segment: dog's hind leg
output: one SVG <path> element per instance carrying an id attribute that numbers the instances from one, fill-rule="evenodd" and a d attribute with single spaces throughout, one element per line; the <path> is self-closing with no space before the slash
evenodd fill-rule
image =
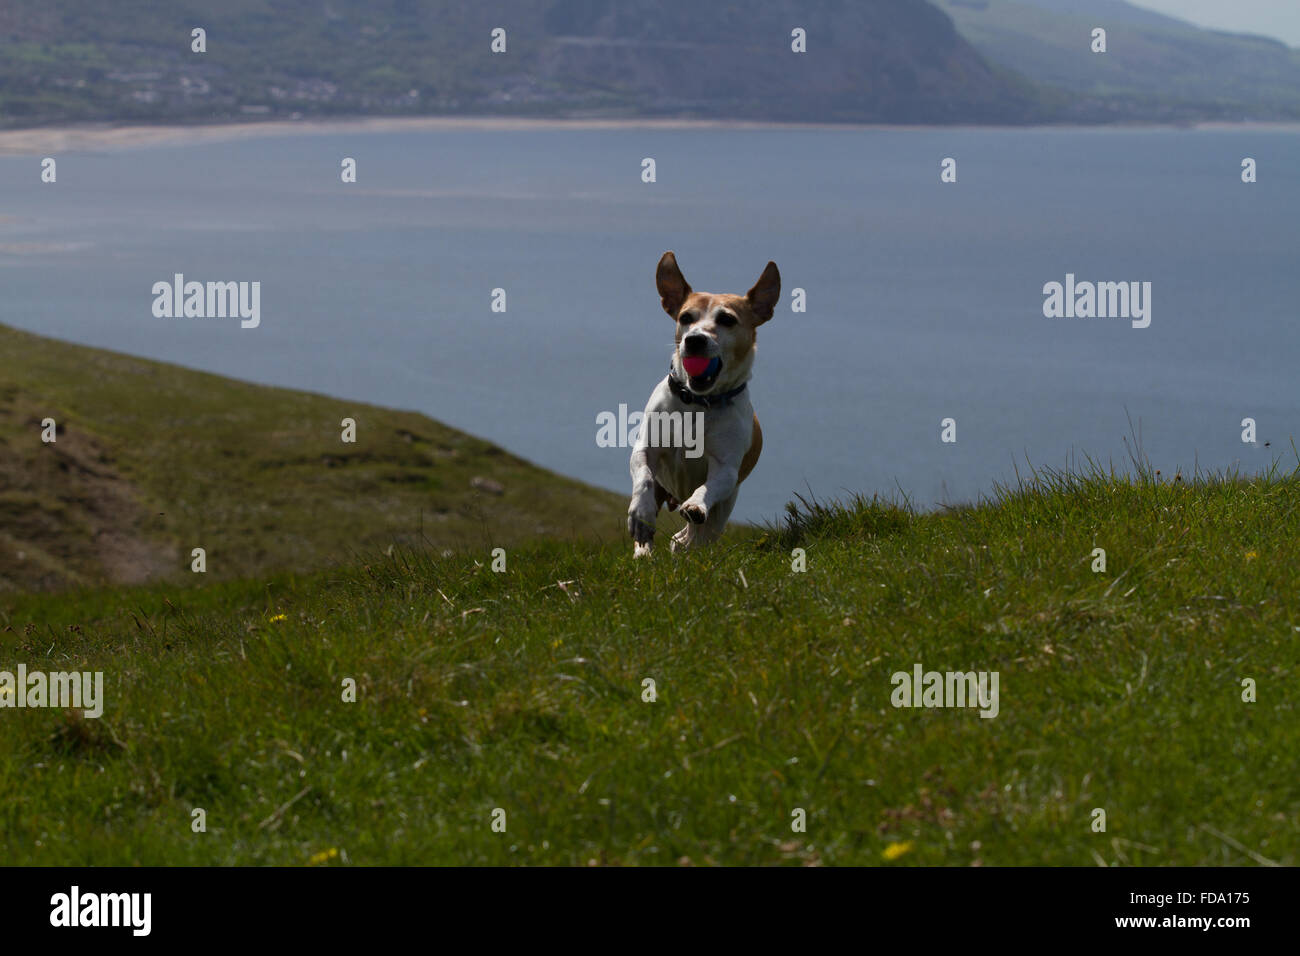
<path id="1" fill-rule="evenodd" d="M 670 540 L 670 548 L 673 553 L 677 553 L 685 550 L 689 550 L 695 543 L 695 530 L 696 526 L 688 522 L 685 526 L 680 529 Z"/>
<path id="2" fill-rule="evenodd" d="M 738 497 L 738 491 L 734 491 L 729 497 L 716 503 L 709 511 L 708 516 L 704 522 L 696 524 L 689 521 L 671 540 L 671 549 L 674 553 L 709 544 L 720 538 Z"/>
<path id="3" fill-rule="evenodd" d="M 738 498 L 738 489 L 727 498 L 717 503 L 709 510 L 709 514 L 705 522 L 697 528 L 696 543 L 701 544 L 711 543 L 721 537 Z"/>

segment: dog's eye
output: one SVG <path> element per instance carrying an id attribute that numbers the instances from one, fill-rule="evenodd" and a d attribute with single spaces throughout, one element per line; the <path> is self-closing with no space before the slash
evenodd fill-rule
<path id="1" fill-rule="evenodd" d="M 679 316 L 678 321 L 684 325 L 688 325 L 694 322 L 697 317 L 693 314 L 688 312 Z"/>
<path id="2" fill-rule="evenodd" d="M 728 313 L 719 313 L 716 319 L 717 324 L 726 327 L 731 327 L 736 325 L 737 321 L 736 317 Z"/>

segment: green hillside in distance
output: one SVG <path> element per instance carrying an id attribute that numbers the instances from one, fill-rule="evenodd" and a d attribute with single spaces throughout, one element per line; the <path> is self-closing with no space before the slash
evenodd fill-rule
<path id="1" fill-rule="evenodd" d="M 924 0 L 820 0 L 814 5 L 785 0 L 714 4 L 685 0 L 503 0 L 488 5 L 452 0 L 230 0 L 217 5 L 196 0 L 118 0 L 111 11 L 79 0 L 13 0 L 0 8 L 0 128 L 86 121 L 207 123 L 251 119 L 361 115 L 455 115 L 697 117 L 763 120 L 925 123 L 1035 121 L 1053 116 L 1028 85 L 988 64 L 955 30 L 950 18 Z M 808 53 L 791 52 L 791 32 L 797 26 L 807 32 Z M 207 52 L 191 51 L 191 29 L 206 29 Z M 492 30 L 506 30 L 506 52 L 491 53 Z"/>
<path id="2" fill-rule="evenodd" d="M 118 0 L 111 11 L 75 0 L 12 0 L 0 8 L 0 129 L 83 122 L 196 123 L 359 116 L 657 117 L 900 124 L 1172 122 L 1300 118 L 1300 53 L 1274 40 L 1208 31 L 1116 0 L 821 0 L 815 4 L 778 0 L 701 4 L 691 0 L 501 0 L 489 5 L 450 0 L 226 0 L 220 6 L 195 0 Z M 1110 53 L 1096 57 L 1087 49 L 1091 28 L 1099 24 L 1111 30 Z M 191 30 L 206 30 L 206 52 L 191 50 Z M 791 51 L 793 29 L 805 30 L 806 53 Z M 505 29 L 505 52 L 491 51 L 492 31 Z"/>
<path id="3" fill-rule="evenodd" d="M 1185 119 L 1259 120 L 1300 118 L 1300 52 L 1275 39 L 1208 30 L 1116 0 L 933 0 L 954 21 L 959 32 L 987 58 L 1039 84 L 1067 92 L 1079 99 L 1080 109 L 1106 102 L 1119 114 L 1147 112 Z M 1107 29 L 1107 53 L 1095 55 L 1090 48 L 1092 30 L 1098 26 Z"/>
<path id="4" fill-rule="evenodd" d="M 611 539 L 622 534 L 626 503 L 620 496 L 549 473 L 494 446 L 418 414 L 244 382 L 115 353 L 61 343 L 0 325 L 0 559 L 0 592 L 199 578 L 190 568 L 192 548 L 205 548 L 208 580 L 314 569 L 397 546 L 440 549 L 493 548 L 537 537 Z M 43 443 L 41 422 L 50 417 L 57 423 L 57 441 Z M 356 420 L 356 443 L 342 442 L 342 419 Z"/>

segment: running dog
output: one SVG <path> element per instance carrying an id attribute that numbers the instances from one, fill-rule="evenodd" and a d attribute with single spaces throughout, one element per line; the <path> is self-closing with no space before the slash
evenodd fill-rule
<path id="1" fill-rule="evenodd" d="M 756 465 L 762 448 L 762 433 L 746 389 L 755 357 L 756 328 L 771 319 L 780 294 L 780 272 L 770 260 L 756 284 L 744 296 L 695 292 L 682 275 L 672 250 L 660 259 L 655 280 L 663 308 L 676 324 L 675 345 L 668 375 L 652 390 L 630 463 L 633 488 L 627 524 L 634 543 L 634 558 L 651 554 L 657 514 L 662 504 L 681 513 L 688 522 L 671 540 L 674 553 L 717 540 L 734 508 L 740 485 Z M 665 431 L 658 422 L 683 422 L 689 416 L 702 423 L 703 449 L 692 456 L 684 442 L 658 442 Z"/>

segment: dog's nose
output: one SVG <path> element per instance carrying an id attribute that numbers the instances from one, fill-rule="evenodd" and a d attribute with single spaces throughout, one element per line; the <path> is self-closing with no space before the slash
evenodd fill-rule
<path id="1" fill-rule="evenodd" d="M 689 334 L 683 338 L 683 354 L 688 356 L 697 355 L 703 355 L 707 353 L 708 344 L 708 340 L 706 336 L 702 334 Z"/>

